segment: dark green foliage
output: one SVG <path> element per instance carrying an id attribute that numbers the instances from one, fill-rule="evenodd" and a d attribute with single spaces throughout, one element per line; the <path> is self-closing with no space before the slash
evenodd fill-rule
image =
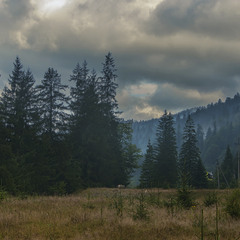
<path id="1" fill-rule="evenodd" d="M 236 190 L 235 190 L 227 197 L 226 201 L 225 210 L 231 217 L 239 219 L 240 217 L 240 190 L 238 189 Z"/>
<path id="2" fill-rule="evenodd" d="M 98 77 L 95 71 L 89 72 L 86 61 L 80 67 L 79 63 L 74 70 L 70 80 L 74 83 L 70 93 L 71 100 L 64 94 L 68 86 L 61 84 L 61 76 L 52 68 L 48 68 L 40 85 L 35 87 L 35 81 L 30 70 L 24 71 L 20 59 L 17 57 L 14 63 L 14 68 L 9 78 L 8 85 L 3 89 L 0 102 L 0 183 L 2 188 L 11 193 L 16 194 L 22 193 L 27 194 L 48 194 L 61 195 L 74 192 L 84 187 L 99 186 L 114 187 L 119 184 L 128 184 L 141 155 L 139 150 L 132 143 L 132 135 L 131 124 L 125 123 L 117 117 L 118 105 L 116 99 L 116 70 L 113 57 L 108 53 L 103 64 L 102 76 Z"/>
<path id="3" fill-rule="evenodd" d="M 137 195 L 137 203 L 135 205 L 135 209 L 133 211 L 133 219 L 136 220 L 149 220 L 150 216 L 150 213 L 148 209 L 147 208 L 146 202 L 145 201 L 145 197 L 144 193 L 140 193 L 138 197 Z"/>
<path id="4" fill-rule="evenodd" d="M 141 156 L 139 150 L 131 142 L 131 137 L 132 131 L 130 125 L 126 123 L 122 123 L 116 116 L 116 111 L 118 107 L 115 97 L 117 84 L 115 82 L 117 76 L 114 61 L 110 53 L 106 57 L 103 65 L 102 76 L 98 80 L 95 71 L 90 74 L 85 60 L 81 67 L 79 63 L 74 70 L 70 80 L 76 84 L 71 89 L 71 100 L 70 109 L 72 113 L 70 120 L 70 133 L 69 138 L 72 151 L 72 157 L 75 163 L 78 163 L 81 173 L 81 181 L 83 186 L 105 186 L 112 187 L 121 184 L 127 185 L 134 169 L 137 165 L 138 158 Z"/>
<path id="5" fill-rule="evenodd" d="M 64 134 L 66 126 L 67 115 L 65 111 L 67 108 L 67 102 L 68 98 L 66 97 L 64 92 L 65 92 L 68 86 L 61 84 L 61 77 L 55 69 L 49 67 L 47 71 L 44 75 L 44 79 L 41 81 L 41 85 L 38 86 L 39 93 L 38 100 L 40 105 L 40 109 L 42 126 L 42 133 L 48 135 L 52 140 Z"/>
<path id="6" fill-rule="evenodd" d="M 173 116 L 169 113 L 165 112 L 163 116 L 160 118 L 159 123 L 157 130 L 157 141 L 155 149 L 155 165 L 154 180 L 156 185 L 161 187 L 166 186 L 171 186 L 171 187 L 175 186 L 177 178 L 177 157 L 176 140 L 176 136 L 174 126 Z"/>
<path id="7" fill-rule="evenodd" d="M 196 164 L 193 174 L 194 178 L 193 176 L 193 185 L 194 187 L 199 189 L 202 188 L 206 188 L 208 187 L 208 183 L 207 174 L 205 167 L 204 167 L 202 162 L 200 158 L 199 158 Z"/>
<path id="8" fill-rule="evenodd" d="M 197 141 L 197 145 L 200 151 L 204 150 L 203 149 L 204 143 L 204 132 L 202 127 L 199 123 L 197 126 L 196 135 Z"/>
<path id="9" fill-rule="evenodd" d="M 226 150 L 224 159 L 220 167 L 221 168 L 220 175 L 220 182 L 222 187 L 231 186 L 236 186 L 236 179 L 234 165 L 234 160 L 229 145 L 228 145 Z"/>
<path id="10" fill-rule="evenodd" d="M 192 186 L 192 187 L 201 188 L 207 187 L 207 180 L 206 171 L 201 161 L 199 148 L 197 146 L 197 141 L 196 134 L 193 121 L 189 115 L 185 125 L 183 137 L 183 142 L 180 153 L 179 158 L 179 181 L 180 185 L 185 184 L 189 187 Z"/>
<path id="11" fill-rule="evenodd" d="M 205 207 L 209 207 L 216 204 L 218 202 L 218 198 L 216 192 L 211 192 L 213 193 L 209 193 L 205 196 L 204 201 L 204 205 Z"/>
<path id="12" fill-rule="evenodd" d="M 176 198 L 172 196 L 171 195 L 168 199 L 163 202 L 163 206 L 167 208 L 168 213 L 172 215 L 170 216 L 173 216 L 179 206 L 178 207 L 178 202 Z"/>
<path id="13" fill-rule="evenodd" d="M 14 192 L 18 190 L 22 191 L 25 188 L 22 186 L 30 184 L 28 176 L 31 171 L 31 163 L 29 160 L 29 156 L 33 156 L 35 151 L 37 134 L 38 110 L 36 106 L 37 98 L 36 92 L 34 86 L 35 81 L 30 70 L 24 71 L 19 58 L 17 57 L 14 63 L 14 68 L 11 75 L 9 76 L 8 85 L 3 89 L 1 100 L 1 136 L 3 140 L 0 149 L 2 153 L 2 161 L 1 166 L 5 169 L 5 173 L 8 173 L 8 179 L 12 177 L 11 184 L 7 187 L 7 191 Z"/>
<path id="14" fill-rule="evenodd" d="M 114 196 L 113 201 L 113 206 L 116 211 L 117 216 L 121 217 L 123 216 L 124 204 L 124 199 L 121 193 L 121 191 L 120 191 Z"/>
<path id="15" fill-rule="evenodd" d="M 178 189 L 177 198 L 177 202 L 179 206 L 185 209 L 189 209 L 194 206 L 197 204 L 194 201 L 193 195 L 192 190 L 191 192 L 188 188 L 184 187 L 183 187 Z"/>
<path id="16" fill-rule="evenodd" d="M 153 176 L 154 172 L 154 152 L 153 147 L 151 144 L 150 140 L 149 140 L 147 148 L 147 152 L 146 152 L 144 161 L 142 165 L 140 179 L 140 187 L 143 188 L 150 188 L 154 186 L 154 180 Z"/>

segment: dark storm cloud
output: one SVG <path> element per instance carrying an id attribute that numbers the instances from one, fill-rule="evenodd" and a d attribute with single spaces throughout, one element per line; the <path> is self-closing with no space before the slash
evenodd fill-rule
<path id="1" fill-rule="evenodd" d="M 6 2 L 5 0 L 6 8 L 5 10 L 7 10 L 11 17 L 12 18 L 19 21 L 28 17 L 30 13 L 33 9 L 32 5 L 30 0 L 7 0 Z"/>
<path id="2" fill-rule="evenodd" d="M 217 100 L 217 99 L 222 97 L 221 91 L 201 92 L 195 89 L 189 89 L 187 92 L 186 89 L 178 88 L 173 85 L 167 84 L 162 84 L 162 85 L 158 87 L 157 91 L 148 99 L 148 104 L 157 108 L 162 109 L 166 109 L 171 111 L 176 112 L 182 109 L 189 108 L 206 105 Z"/>
<path id="3" fill-rule="evenodd" d="M 94 67 L 100 73 L 104 55 L 109 51 L 113 52 L 118 70 L 118 96 L 120 108 L 124 111 L 127 118 L 150 118 L 166 108 L 171 111 L 195 105 L 203 105 L 207 103 L 236 93 L 240 85 L 240 24 L 240 1 L 232 0 L 132 0 L 78 0 L 66 1 L 65 7 L 54 10 L 45 10 L 44 5 L 49 1 L 25 0 L 9 0 L 0 3 L 0 25 L 1 29 L 0 50 L 0 71 L 5 73 L 9 72 L 16 55 L 21 57 L 24 65 L 31 68 L 37 78 L 41 78 L 49 65 L 55 68 L 62 74 L 63 81 L 68 83 L 68 79 L 76 63 L 87 59 L 90 68 Z M 151 92 L 147 95 L 137 95 L 135 91 L 143 83 L 155 84 L 157 90 Z"/>
<path id="4" fill-rule="evenodd" d="M 219 37 L 229 39 L 240 36 L 240 28 L 239 24 L 240 16 L 239 14 L 240 2 L 235 0 L 227 1 L 223 0 L 169 0 L 163 2 L 156 7 L 152 13 L 146 24 L 146 29 L 150 32 L 157 35 L 170 34 L 174 34 L 178 32 L 190 32 L 199 35 L 205 35 L 213 37 Z"/>

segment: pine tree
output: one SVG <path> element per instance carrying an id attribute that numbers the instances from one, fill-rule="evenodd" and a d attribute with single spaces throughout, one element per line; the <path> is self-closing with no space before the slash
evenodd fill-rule
<path id="1" fill-rule="evenodd" d="M 119 131 L 119 127 L 120 121 L 116 115 L 117 114 L 118 104 L 116 99 L 117 77 L 115 65 L 114 60 L 110 52 L 105 57 L 102 70 L 102 75 L 99 79 L 99 86 L 98 91 L 100 99 L 100 105 L 102 116 L 100 119 L 102 128 L 105 133 L 101 136 L 102 138 L 102 162 L 99 171 L 101 177 L 101 181 L 103 185 L 110 185 L 115 186 L 125 180 L 125 172 L 124 166 L 125 164 L 123 159 L 121 141 L 121 136 Z"/>
<path id="2" fill-rule="evenodd" d="M 146 150 L 145 158 L 143 162 L 141 171 L 140 180 L 140 187 L 145 188 L 149 188 L 154 186 L 154 177 L 153 179 L 154 173 L 154 150 L 152 145 L 151 144 L 150 139 L 147 146 L 147 152 Z"/>
<path id="3" fill-rule="evenodd" d="M 199 124 L 197 126 L 196 136 L 197 138 L 197 145 L 200 151 L 204 150 L 203 149 L 204 141 L 204 134 L 202 126 Z"/>
<path id="4" fill-rule="evenodd" d="M 14 63 L 14 68 L 11 75 L 9 76 L 8 85 L 3 89 L 1 100 L 1 113 L 4 126 L 8 132 L 7 140 L 9 144 L 7 144 L 11 149 L 14 159 L 16 159 L 16 167 L 12 168 L 12 173 L 15 177 L 15 180 L 18 184 L 18 189 L 22 191 L 23 185 L 31 185 L 30 180 L 31 181 L 28 173 L 31 172 L 32 159 L 35 157 L 35 151 L 37 144 L 37 137 L 36 135 L 37 131 L 36 122 L 38 115 L 38 111 L 35 104 L 36 102 L 36 93 L 34 85 L 35 81 L 30 70 L 24 71 L 20 59 L 17 57 Z"/>
<path id="5" fill-rule="evenodd" d="M 88 86 L 89 70 L 87 66 L 87 62 L 85 60 L 82 65 L 82 66 L 78 63 L 75 68 L 74 67 L 73 73 L 70 77 L 70 81 L 72 81 L 74 82 L 74 86 L 72 87 L 71 88 L 70 94 L 71 98 L 70 110 L 72 111 L 72 122 L 77 121 L 80 119 L 82 110 L 81 108 L 82 106 L 82 101 L 84 96 L 83 96 Z M 74 123 L 77 124 L 77 122 Z"/>
<path id="6" fill-rule="evenodd" d="M 17 162 L 16 162 L 13 154 L 11 148 L 11 144 L 9 141 L 9 132 L 5 125 L 4 121 L 2 117 L 0 117 L 0 174 L 1 188 L 11 193 L 15 193 L 16 191 L 16 185 L 14 181 L 14 176 L 16 173 Z"/>
<path id="7" fill-rule="evenodd" d="M 164 115 L 160 118 L 159 123 L 157 130 L 157 142 L 155 150 L 156 164 L 155 182 L 160 186 L 173 186 L 176 184 L 177 176 L 177 159 L 176 140 L 176 136 L 174 126 L 174 122 L 173 117 L 170 112 L 169 114 L 165 111 Z"/>
<path id="8" fill-rule="evenodd" d="M 63 91 L 66 91 L 67 87 L 66 85 L 61 84 L 61 77 L 55 69 L 49 67 L 47 71 L 44 75 L 44 79 L 41 81 L 41 85 L 38 86 L 39 94 L 39 101 L 41 105 L 41 113 L 43 128 L 43 133 L 47 134 L 51 139 L 59 136 L 65 132 L 65 128 L 67 119 L 67 115 L 65 111 L 67 108 L 67 103 L 68 99 Z"/>
<path id="9" fill-rule="evenodd" d="M 202 187 L 206 187 L 205 183 L 207 182 L 205 180 L 206 176 L 206 172 L 201 161 L 199 148 L 197 146 L 197 141 L 194 123 L 190 115 L 189 115 L 186 122 L 184 130 L 183 141 L 183 142 L 180 153 L 179 160 L 179 185 L 186 184 L 189 188 L 190 186 L 199 188 Z"/>
<path id="10" fill-rule="evenodd" d="M 121 178 L 119 181 L 123 183 L 124 185 L 128 185 L 130 183 L 130 179 L 132 176 L 136 168 L 138 168 L 138 162 L 141 157 L 142 157 L 141 150 L 137 148 L 135 144 L 132 144 L 132 131 L 133 133 L 132 126 L 132 122 L 128 121 L 130 122 L 122 122 L 118 125 L 119 131 L 119 135 L 122 152 L 122 156 L 120 159 L 120 163 L 121 171 L 118 172 L 121 174 Z"/>
<path id="11" fill-rule="evenodd" d="M 103 62 L 102 76 L 100 79 L 100 89 L 99 89 L 101 93 L 100 96 L 101 102 L 103 109 L 104 113 L 113 117 L 116 112 L 118 106 L 115 96 L 116 98 L 116 91 L 118 84 L 115 82 L 117 78 L 116 70 L 114 60 L 111 53 L 110 52 L 106 55 L 105 60 L 104 64 Z"/>
<path id="12" fill-rule="evenodd" d="M 231 152 L 230 146 L 228 145 L 226 149 L 225 156 L 223 161 L 220 167 L 221 167 L 220 178 L 220 182 L 225 184 L 221 184 L 225 186 L 228 184 L 227 183 L 229 184 L 229 185 L 234 186 L 236 181 L 235 180 L 234 167 L 234 163 L 233 156 Z M 222 175 L 223 173 L 224 175 L 223 177 Z M 228 182 L 226 183 L 225 180 L 226 181 Z M 222 171 L 222 174 L 221 173 Z"/>
<path id="13" fill-rule="evenodd" d="M 10 76 L 8 81 L 9 87 L 5 87 L 2 93 L 1 101 L 2 107 L 2 115 L 4 119 L 7 128 L 9 128 L 12 132 L 11 136 L 12 136 L 11 142 L 15 153 L 19 154 L 22 149 L 21 143 L 23 143 L 23 139 L 24 135 L 28 128 L 32 127 L 33 120 L 33 116 L 35 109 L 33 107 L 35 91 L 33 86 L 35 82 L 33 77 L 30 71 L 24 72 L 23 67 L 19 58 L 17 57 L 14 63 L 14 68 Z"/>
<path id="14" fill-rule="evenodd" d="M 63 193 L 66 189 L 66 179 L 64 170 L 62 170 L 63 166 L 67 166 L 70 160 L 65 141 L 65 137 L 68 123 L 68 116 L 66 112 L 67 108 L 68 99 L 65 95 L 65 92 L 68 86 L 61 84 L 61 77 L 56 70 L 52 68 L 48 68 L 40 85 L 37 86 L 38 94 L 38 102 L 41 116 L 40 123 L 41 128 L 40 137 L 41 141 L 37 150 L 36 162 L 34 163 L 33 170 L 34 174 L 32 177 L 32 181 L 34 184 L 34 191 L 47 194 L 52 194 Z M 67 149 L 63 154 L 62 149 Z"/>

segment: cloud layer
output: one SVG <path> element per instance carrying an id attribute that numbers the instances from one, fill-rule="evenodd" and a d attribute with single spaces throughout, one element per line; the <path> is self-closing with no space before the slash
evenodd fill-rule
<path id="1" fill-rule="evenodd" d="M 50 9 L 49 1 L 26 0 L 2 0 L 0 4 L 0 27 L 1 31 L 0 46 L 0 70 L 2 74 L 0 88 L 5 84 L 12 67 L 12 63 L 18 54 L 22 60 L 24 65 L 31 68 L 37 79 L 41 79 L 48 66 L 55 67 L 62 74 L 63 80 L 67 83 L 68 77 L 77 62 L 82 62 L 85 58 L 91 66 L 99 70 L 105 54 L 109 51 L 113 52 L 118 70 L 118 99 L 120 109 L 124 111 L 123 117 L 131 119 L 147 119 L 160 116 L 165 109 L 175 112 L 188 107 L 203 105 L 227 96 L 231 96 L 237 92 L 240 86 L 240 55 L 238 51 L 240 47 L 240 16 L 239 12 L 240 2 L 236 0 L 121 0 L 75 0 L 61 1 L 53 9 L 53 2 Z"/>

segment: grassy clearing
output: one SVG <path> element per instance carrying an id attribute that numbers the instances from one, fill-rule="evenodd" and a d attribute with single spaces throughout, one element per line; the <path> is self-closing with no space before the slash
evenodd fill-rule
<path id="1" fill-rule="evenodd" d="M 189 240 L 202 239 L 216 239 L 216 204 L 210 204 L 207 208 L 204 203 L 209 195 L 210 190 L 198 191 L 194 191 L 196 205 L 192 206 L 189 210 L 185 210 L 176 205 L 176 190 L 160 190 L 156 189 L 147 191 L 126 189 L 121 190 L 115 189 L 89 189 L 79 194 L 70 196 L 58 197 L 28 197 L 27 199 L 7 198 L 0 203 L 0 239 L 34 239 L 38 240 L 43 239 L 56 239 L 119 240 L 143 240 L 152 239 L 166 240 L 185 239 Z M 225 196 L 229 195 L 229 191 L 217 191 L 219 212 L 218 225 L 220 239 L 229 240 L 233 240 L 240 239 L 240 230 L 239 228 L 240 220 L 232 218 L 224 211 Z M 201 236 L 201 229 L 203 229 L 203 236 Z M 203 221 L 201 216 L 203 208 Z"/>

